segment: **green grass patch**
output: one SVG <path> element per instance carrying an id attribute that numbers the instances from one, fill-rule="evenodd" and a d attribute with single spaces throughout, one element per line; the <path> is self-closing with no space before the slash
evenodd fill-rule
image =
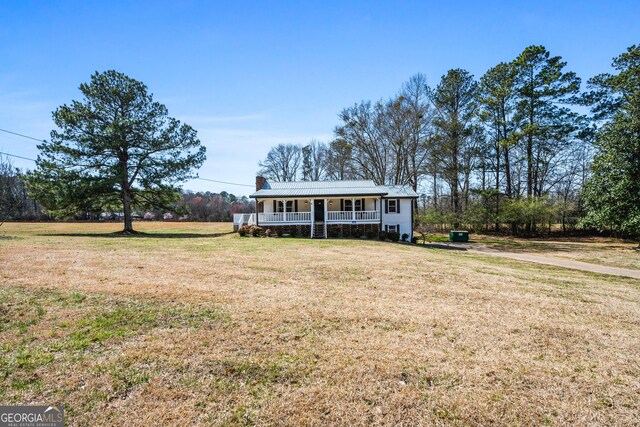
<path id="1" fill-rule="evenodd" d="M 93 358 L 133 337 L 143 335 L 155 329 L 225 327 L 231 323 L 231 317 L 223 311 L 210 305 L 174 304 L 144 300 L 120 299 L 98 294 L 91 294 L 23 288 L 5 288 L 0 293 L 0 383 L 0 396 L 6 396 L 12 392 L 40 386 L 41 380 L 38 374 L 39 369 L 52 364 L 77 363 L 87 358 Z M 114 382 L 114 388 L 120 394 L 138 384 L 148 381 L 148 373 L 130 369 L 128 365 L 110 367 L 110 373 Z M 36 324 L 40 330 L 28 334 Z"/>
<path id="2" fill-rule="evenodd" d="M 110 399 L 126 397 L 136 386 L 149 382 L 150 377 L 150 373 L 146 370 L 136 366 L 128 359 L 120 358 L 114 362 L 97 366 L 93 373 L 98 376 L 106 376 L 109 378 L 110 392 Z"/>
<path id="3" fill-rule="evenodd" d="M 90 313 L 79 319 L 74 324 L 62 323 L 61 327 L 72 330 L 69 334 L 52 345 L 51 350 L 69 350 L 74 351 L 85 350 L 93 346 L 100 346 L 115 341 L 138 335 L 155 328 L 172 328 L 181 327 L 193 328 L 209 326 L 215 324 L 228 323 L 230 320 L 229 316 L 214 308 L 187 305 L 174 307 L 156 304 L 124 301 L 126 302 L 116 302 L 113 306 L 103 309 L 96 313 Z"/>
<path id="4" fill-rule="evenodd" d="M 270 357 L 263 357 L 259 359 L 241 359 L 223 360 L 218 363 L 216 371 L 218 375 L 234 381 L 252 385 L 259 385 L 268 386 L 276 383 L 294 385 L 299 385 L 310 375 L 314 368 L 316 363 L 315 357 L 311 356 L 304 357 L 294 354 L 278 353 Z"/>
<path id="5" fill-rule="evenodd" d="M 42 292 L 36 292 L 32 293 L 24 291 L 15 290 L 10 288 L 5 288 L 0 291 L 0 333 L 7 331 L 14 331 L 23 334 L 27 333 L 31 327 L 35 325 L 45 316 L 46 312 L 43 302 L 47 299 L 42 297 Z"/>

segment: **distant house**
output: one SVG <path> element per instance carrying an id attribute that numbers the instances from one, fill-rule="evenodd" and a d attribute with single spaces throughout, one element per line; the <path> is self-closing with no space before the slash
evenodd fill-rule
<path id="1" fill-rule="evenodd" d="M 412 236 L 414 203 L 418 196 L 410 186 L 389 186 L 377 185 L 371 180 L 278 182 L 268 182 L 264 177 L 256 177 L 256 192 L 249 197 L 256 199 L 257 213 L 251 220 L 257 225 L 284 234 L 307 236 L 312 238 L 378 236 L 380 231 L 395 232 Z"/>

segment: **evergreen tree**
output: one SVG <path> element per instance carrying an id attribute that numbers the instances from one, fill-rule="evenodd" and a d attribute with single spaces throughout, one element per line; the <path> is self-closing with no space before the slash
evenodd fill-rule
<path id="1" fill-rule="evenodd" d="M 302 181 L 318 181 L 325 177 L 326 161 L 326 157 L 327 149 L 326 145 L 316 139 L 312 139 L 308 144 L 302 147 Z"/>
<path id="2" fill-rule="evenodd" d="M 91 82 L 79 85 L 84 99 L 58 108 L 52 115 L 59 130 L 51 131 L 51 141 L 37 146 L 41 151 L 37 161 L 37 169 L 27 178 L 31 192 L 52 214 L 67 215 L 92 207 L 98 209 L 122 210 L 124 216 L 124 233 L 133 233 L 132 215 L 133 209 L 152 209 L 159 206 L 170 210 L 179 197 L 178 183 L 195 176 L 192 170 L 201 166 L 205 158 L 205 148 L 201 146 L 194 129 L 169 116 L 165 106 L 155 101 L 144 84 L 115 71 L 92 74 Z"/>
<path id="3" fill-rule="evenodd" d="M 562 71 L 566 65 L 559 56 L 551 57 L 549 52 L 542 46 L 528 46 L 514 62 L 517 72 L 516 81 L 519 100 L 516 109 L 516 119 L 520 124 L 520 135 L 526 147 L 526 193 L 528 198 L 542 196 L 544 192 L 544 180 L 550 160 L 569 139 L 576 128 L 577 115 L 561 104 L 570 104 L 572 95 L 578 94 L 581 80 L 574 73 Z"/>
<path id="4" fill-rule="evenodd" d="M 583 193 L 587 213 L 583 223 L 588 226 L 604 229 L 609 228 L 628 235 L 640 235 L 640 46 L 633 45 L 624 53 L 613 60 L 613 66 L 617 74 L 602 73 L 588 81 L 590 90 L 582 99 L 591 106 L 596 119 L 605 121 L 598 131 L 595 139 L 596 153 L 592 166 L 592 175 L 586 184 Z"/>
<path id="5" fill-rule="evenodd" d="M 478 105 L 476 101 L 478 90 L 478 85 L 471 74 L 465 70 L 454 69 L 449 71 L 442 78 L 439 84 L 430 94 L 435 110 L 435 117 L 433 122 L 435 127 L 435 149 L 440 162 L 443 176 L 449 185 L 451 192 L 451 206 L 456 219 L 453 227 L 457 227 L 462 214 L 462 205 L 460 195 L 462 190 L 466 202 L 469 192 L 469 178 L 477 152 L 477 143 L 479 139 L 479 129 L 475 122 Z"/>
<path id="6" fill-rule="evenodd" d="M 495 200 L 495 229 L 499 230 L 500 198 L 502 186 L 501 173 L 504 169 L 504 194 L 509 198 L 513 197 L 513 192 L 511 170 L 511 149 L 515 142 L 513 137 L 514 133 L 514 127 L 513 114 L 515 109 L 516 95 L 515 79 L 516 75 L 516 69 L 512 63 L 503 62 L 488 70 L 480 80 L 480 87 L 478 99 L 482 108 L 480 117 L 490 130 L 490 147 L 486 147 L 486 151 L 491 153 L 487 155 L 492 161 L 495 174 L 495 189 L 493 193 Z M 486 192 L 484 174 L 485 167 L 483 160 L 483 183 L 482 190 Z M 512 224 L 512 230 L 515 230 L 515 224 Z M 487 191 L 487 196 L 492 196 Z"/>

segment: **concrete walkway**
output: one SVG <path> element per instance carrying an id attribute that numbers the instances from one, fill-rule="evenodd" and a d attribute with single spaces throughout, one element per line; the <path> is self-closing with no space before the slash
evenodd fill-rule
<path id="1" fill-rule="evenodd" d="M 496 251 L 471 249 L 468 251 L 478 253 L 529 262 L 550 265 L 572 269 L 590 272 L 613 275 L 640 279 L 640 270 L 635 270 L 601 265 L 568 259 L 542 255 L 536 255 L 525 253 L 502 252 Z"/>
<path id="2" fill-rule="evenodd" d="M 426 245 L 428 247 L 453 250 L 461 250 L 476 253 L 524 261 L 590 272 L 640 279 L 640 270 L 613 267 L 595 264 L 563 258 L 546 255 L 537 255 L 529 253 L 521 253 L 500 251 L 495 249 L 489 248 L 481 244 L 455 243 L 435 243 Z"/>

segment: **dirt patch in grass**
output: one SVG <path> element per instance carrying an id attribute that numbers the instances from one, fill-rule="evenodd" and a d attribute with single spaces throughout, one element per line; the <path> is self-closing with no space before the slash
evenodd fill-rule
<path id="1" fill-rule="evenodd" d="M 214 238 L 102 238 L 90 236 L 118 230 L 119 224 L 5 224 L 19 239 L 0 241 L 0 401 L 12 404 L 66 403 L 71 425 L 324 425 L 478 425 L 501 424 L 532 425 L 634 425 L 640 406 L 640 287 L 637 280 L 604 276 L 462 252 L 432 250 L 374 241 L 240 238 L 230 232 L 231 224 L 136 223 L 146 233 L 220 235 Z"/>

